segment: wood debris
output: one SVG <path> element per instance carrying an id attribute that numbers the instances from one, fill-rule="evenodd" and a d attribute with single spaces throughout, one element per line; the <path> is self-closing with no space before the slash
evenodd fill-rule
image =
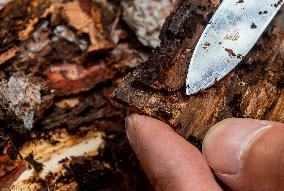
<path id="1" fill-rule="evenodd" d="M 110 36 L 106 36 L 106 32 L 102 23 L 101 18 L 101 13 L 97 6 L 95 4 L 91 4 L 84 1 L 73 1 L 67 3 L 63 5 L 62 6 L 63 11 L 62 12 L 68 23 L 68 25 L 73 27 L 76 29 L 80 32 L 88 34 L 90 41 L 91 45 L 88 47 L 88 51 L 91 52 L 102 51 L 114 48 L 114 44 L 110 40 Z"/>
<path id="2" fill-rule="evenodd" d="M 19 50 L 19 48 L 17 47 L 13 47 L 15 48 L 12 48 L 8 50 L 0 55 L 0 65 L 4 63 L 9 60 L 15 56 L 16 56 L 16 54 Z"/>
<path id="3" fill-rule="evenodd" d="M 0 157 L 0 190 L 5 189 L 11 184 L 18 179 L 18 178 L 27 168 L 27 162 L 24 160 L 14 160 L 10 159 L 10 157 L 6 155 L 4 155 Z"/>
<path id="4" fill-rule="evenodd" d="M 124 129 L 124 118 L 127 114 L 127 109 L 111 98 L 110 94 L 124 75 L 146 61 L 151 50 L 142 45 L 135 35 L 122 19 L 123 11 L 121 1 L 49 0 L 45 1 L 35 0 L 14 0 L 6 3 L 0 11 L 0 116 L 1 126 L 0 133 L 0 189 L 23 190 L 93 190 L 112 189 L 116 181 L 116 190 L 151 190 L 150 185 L 140 167 L 138 162 L 127 141 Z M 12 163 L 7 168 L 8 173 L 1 170 L 7 161 Z M 1 157 L 7 157 L 3 161 Z"/>
<path id="5" fill-rule="evenodd" d="M 0 185 L 13 191 L 24 190 L 138 190 L 153 190 L 146 178 L 127 140 L 124 127 L 124 117 L 134 110 L 165 121 L 174 127 L 179 133 L 193 141 L 200 141 L 210 126 L 226 117 L 241 116 L 283 121 L 283 52 L 284 39 L 277 24 L 272 24 L 269 29 L 244 62 L 222 82 L 198 95 L 190 97 L 185 96 L 184 84 L 188 61 L 200 34 L 221 1 L 215 0 L 180 0 L 174 5 L 173 1 L 151 0 L 135 1 L 117 0 L 113 1 L 101 0 L 86 1 L 82 0 L 13 0 L 0 10 L 0 93 L 1 99 L 0 119 L 1 123 L 0 136 L 0 157 L 7 157 L 0 161 L 1 168 L 5 160 L 12 161 L 7 173 L 0 170 Z M 162 27 L 162 22 L 173 7 L 174 9 Z M 161 45 L 152 53 L 151 47 L 157 46 L 160 41 Z M 111 95 L 118 84 L 114 99 Z M 26 170 L 28 161 L 30 169 Z M 160 40 L 157 39 L 160 30 Z M 128 108 L 120 103 L 127 104 Z M 146 61 L 151 53 L 150 59 Z"/>
<path id="6" fill-rule="evenodd" d="M 170 13 L 174 6 L 174 0 L 152 1 L 154 0 L 141 0 L 129 1 L 125 0 L 122 1 L 123 13 L 123 18 L 127 23 L 135 32 L 138 38 L 144 46 L 149 46 L 154 47 L 158 46 L 160 42 L 159 37 L 160 30 L 166 18 Z"/>
<path id="7" fill-rule="evenodd" d="M 42 96 L 40 92 L 43 87 L 38 84 L 34 83 L 27 78 L 23 77 L 15 77 L 11 76 L 8 81 L 3 79 L 0 83 L 0 102 L 1 114 L 2 114 L 1 118 L 7 121 L 11 127 L 19 131 L 24 131 L 32 129 L 33 125 L 35 121 L 40 115 L 41 105 L 43 106 L 47 104 L 41 102 L 47 100 L 43 99 L 42 101 Z M 14 119 L 11 121 L 9 120 Z"/>

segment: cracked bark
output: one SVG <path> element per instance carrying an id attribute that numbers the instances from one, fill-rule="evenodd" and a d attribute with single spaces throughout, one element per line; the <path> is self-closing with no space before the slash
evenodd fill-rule
<path id="1" fill-rule="evenodd" d="M 179 0 L 176 4 L 175 9 L 167 19 L 160 34 L 161 44 L 150 57 L 148 61 L 131 73 L 127 75 L 119 86 L 114 92 L 113 96 L 122 103 L 128 106 L 134 111 L 159 119 L 171 125 L 181 135 L 193 141 L 202 140 L 209 128 L 223 119 L 231 117 L 246 117 L 260 119 L 264 119 L 284 122 L 284 37 L 279 24 L 280 19 L 275 19 L 252 50 L 237 68 L 214 86 L 195 95 L 189 96 L 185 96 L 185 82 L 188 64 L 198 40 L 206 24 L 219 5 L 219 1 L 199 0 L 190 0 L 192 1 Z"/>

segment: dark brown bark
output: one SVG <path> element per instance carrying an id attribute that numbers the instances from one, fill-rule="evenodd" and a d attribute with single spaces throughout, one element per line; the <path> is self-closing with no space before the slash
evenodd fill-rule
<path id="1" fill-rule="evenodd" d="M 28 161 L 30 168 L 34 169 L 33 177 L 24 182 L 24 186 L 39 185 L 39 190 L 147 190 L 151 189 L 127 140 L 124 129 L 124 117 L 127 111 L 124 107 L 112 99 L 110 95 L 120 78 L 146 60 L 149 50 L 141 45 L 131 30 L 121 20 L 121 1 L 100 1 L 70 0 L 14 0 L 5 6 L 0 12 L 0 156 L 0 167 L 4 168 L 6 162 L 12 161 L 14 166 L 6 171 L 0 171 L 0 187 L 9 187 L 25 169 Z M 53 157 L 55 153 L 44 152 L 60 144 L 67 148 L 73 144 L 80 144 L 77 139 L 84 138 L 89 132 L 103 132 L 104 146 L 95 153 L 89 154 L 88 153 L 63 161 L 62 173 L 50 173 L 45 177 L 41 177 L 41 173 L 46 166 L 42 165 L 40 159 Z M 30 144 L 35 148 L 41 145 L 33 144 L 40 141 L 47 142 L 48 147 L 39 150 L 31 148 L 29 153 L 21 152 Z M 58 133 L 68 137 L 70 142 L 61 142 L 53 137 Z"/>
<path id="2" fill-rule="evenodd" d="M 139 33 L 140 27 L 134 26 L 128 27 L 129 22 L 137 22 L 138 18 L 132 18 L 135 5 L 130 1 L 125 1 L 122 7 L 121 0 L 107 1 L 64 0 L 14 0 L 0 11 L 0 146 L 1 166 L 12 160 L 13 165 L 9 166 L 9 172 L 3 171 L 0 177 L 0 182 L 8 182 L 5 187 L 9 186 L 24 169 L 26 160 L 35 171 L 32 178 L 24 184 L 31 185 L 36 184 L 43 190 L 151 190 L 126 138 L 123 119 L 128 113 L 128 109 L 109 96 L 124 75 L 145 61 L 149 54 L 150 49 L 141 45 L 141 33 L 136 37 L 134 32 Z M 181 0 L 176 3 L 175 9 L 165 23 L 160 36 L 162 42 L 147 62 L 125 78 L 115 93 L 115 97 L 132 109 L 165 121 L 173 126 L 182 135 L 198 143 L 210 126 L 224 118 L 232 116 L 242 116 L 283 121 L 284 94 L 283 37 L 274 22 L 244 62 L 231 74 L 211 88 L 191 97 L 185 96 L 185 78 L 189 60 L 193 49 L 204 27 L 218 6 L 219 0 Z M 44 178 L 40 177 L 42 165 L 40 159 L 52 157 L 54 153 L 42 154 L 57 147 L 75 144 L 95 132 L 102 132 L 105 143 L 99 150 L 97 155 L 84 155 L 62 160 L 63 173 L 50 173 Z M 156 32 L 159 27 L 153 25 L 160 18 L 156 16 L 150 27 L 146 21 L 143 26 L 148 26 L 150 31 L 154 27 Z M 168 11 L 169 1 L 161 0 L 163 13 Z M 152 9 L 140 10 L 139 14 L 150 17 Z M 146 45 L 154 39 L 154 35 L 146 37 Z M 41 149 L 41 142 L 47 143 L 48 147 Z M 28 153 L 22 151 L 30 145 Z M 56 135 L 63 136 L 63 143 Z M 64 142 L 66 137 L 70 142 Z M 155 1 L 152 5 L 159 5 Z"/>
<path id="3" fill-rule="evenodd" d="M 188 96 L 185 95 L 185 82 L 188 66 L 192 53 L 204 27 L 218 6 L 219 1 L 199 0 L 193 0 L 189 1 L 181 0 L 177 2 L 175 9 L 167 19 L 160 34 L 161 44 L 150 57 L 150 59 L 140 67 L 126 76 L 120 85 L 114 92 L 114 97 L 121 102 L 131 107 L 134 111 L 142 113 L 164 121 L 176 129 L 178 133 L 187 138 L 202 140 L 209 128 L 219 121 L 226 118 L 233 117 L 246 117 L 260 119 L 264 119 L 284 122 L 284 39 L 277 19 L 275 19 L 252 50 L 237 68 L 222 80 L 210 88 L 202 91 L 196 95 Z"/>

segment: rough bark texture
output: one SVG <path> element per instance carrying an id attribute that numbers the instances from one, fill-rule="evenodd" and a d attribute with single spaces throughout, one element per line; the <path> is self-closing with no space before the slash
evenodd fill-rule
<path id="1" fill-rule="evenodd" d="M 161 44 L 150 57 L 150 59 L 136 70 L 126 76 L 118 88 L 114 92 L 114 97 L 131 108 L 135 111 L 163 120 L 174 128 L 183 136 L 193 141 L 201 140 L 211 126 L 225 118 L 234 117 L 246 117 L 260 119 L 265 119 L 284 122 L 284 41 L 283 34 L 280 30 L 280 25 L 276 18 L 252 50 L 237 68 L 214 86 L 195 95 L 189 96 L 185 96 L 185 80 L 189 62 L 196 44 L 205 26 L 216 9 L 220 2 L 211 0 L 179 0 L 176 4 L 175 9 L 167 19 L 160 34 Z"/>
<path id="2" fill-rule="evenodd" d="M 126 138 L 124 127 L 124 118 L 127 114 L 127 110 L 109 96 L 122 76 L 145 61 L 148 56 L 150 49 L 140 44 L 134 33 L 122 20 L 122 6 L 121 1 L 57 0 L 14 0 L 4 6 L 1 2 L 0 15 L 0 158 L 0 189 L 8 189 L 15 180 L 24 172 L 28 172 L 27 180 L 13 186 L 10 190 L 148 190 L 152 190 Z M 76 157 L 70 150 L 67 158 L 56 165 L 63 165 L 58 169 L 53 169 L 46 175 L 46 163 L 61 155 L 61 150 L 68 148 L 82 146 L 81 155 Z M 85 146 L 89 140 L 96 142 L 96 134 L 100 134 L 102 141 L 100 150 L 95 150 L 95 144 L 91 146 L 92 152 L 84 153 Z"/>
<path id="3" fill-rule="evenodd" d="M 154 40 L 162 19 L 169 10 L 171 4 L 164 6 L 156 0 L 142 0 L 143 7 L 137 16 L 134 2 L 127 0 L 5 0 L 8 4 L 4 6 L 0 2 L 0 173 L 0 189 L 10 187 L 23 171 L 27 179 L 12 185 L 11 190 L 117 190 L 152 190 L 126 138 L 124 127 L 124 117 L 129 113 L 127 108 L 115 101 L 110 95 L 124 76 L 145 61 L 151 49 L 140 44 L 146 37 L 148 46 Z M 115 92 L 116 99 L 126 104 L 137 111 L 163 120 L 172 125 L 180 134 L 197 142 L 202 138 L 210 126 L 224 118 L 232 116 L 242 116 L 283 121 L 284 93 L 283 37 L 274 22 L 244 62 L 233 72 L 215 86 L 196 95 L 189 97 L 185 95 L 185 77 L 190 57 L 200 34 L 219 4 L 219 0 L 180 0 L 164 25 L 160 35 L 161 45 L 154 52 L 149 60 L 123 80 L 119 88 Z M 66 154 L 67 158 L 59 162 L 57 157 L 70 148 L 78 148 Z M 47 170 L 50 160 L 58 169 Z M 157 5 L 157 10 L 163 10 L 161 14 L 151 14 Z M 141 21 L 148 21 L 143 24 L 146 28 L 139 27 Z M 153 32 L 153 36 L 142 36 Z M 90 152 L 85 153 L 86 144 Z"/>

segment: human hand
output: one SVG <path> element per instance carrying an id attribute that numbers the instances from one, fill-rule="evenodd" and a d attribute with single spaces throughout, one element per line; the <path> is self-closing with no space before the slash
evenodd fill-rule
<path id="1" fill-rule="evenodd" d="M 126 129 L 128 138 L 132 147 L 137 155 L 140 162 L 154 188 L 159 191 L 217 191 L 222 190 L 221 186 L 215 180 L 214 175 L 218 177 L 230 190 L 241 191 L 273 191 L 284 190 L 284 124 L 280 123 L 247 119 L 227 119 L 217 124 L 209 130 L 203 142 L 202 153 L 196 148 L 179 135 L 166 124 L 158 120 L 148 117 L 135 114 L 130 116 L 126 120 Z"/>

